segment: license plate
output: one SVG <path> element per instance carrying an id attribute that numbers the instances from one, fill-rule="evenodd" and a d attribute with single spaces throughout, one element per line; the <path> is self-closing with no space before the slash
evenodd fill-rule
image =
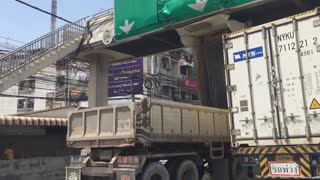
<path id="1" fill-rule="evenodd" d="M 269 171 L 271 175 L 272 176 L 279 177 L 297 177 L 301 176 L 301 167 L 297 164 L 294 162 L 269 162 Z"/>

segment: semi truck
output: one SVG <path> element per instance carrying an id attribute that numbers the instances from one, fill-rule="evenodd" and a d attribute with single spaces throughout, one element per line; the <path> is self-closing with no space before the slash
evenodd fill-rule
<path id="1" fill-rule="evenodd" d="M 237 177 L 241 177 L 241 173 L 250 171 L 251 177 L 271 178 L 275 177 L 290 178 L 303 178 L 310 179 L 320 176 L 320 93 L 320 13 L 320 9 L 317 9 L 237 32 L 223 35 L 226 85 L 228 90 L 227 96 L 230 113 L 231 141 L 235 151 L 241 160 L 239 164 L 243 171 L 239 173 Z"/>
<path id="2" fill-rule="evenodd" d="M 116 105 L 75 111 L 70 115 L 68 128 L 67 143 L 70 148 L 81 148 L 81 160 L 66 167 L 66 180 L 107 178 L 121 180 L 172 180 L 199 180 L 206 173 L 213 174 L 218 173 L 215 167 L 224 165 L 220 163 L 223 159 L 229 161 L 230 165 L 224 167 L 230 170 L 232 177 L 227 174 L 222 179 L 246 180 L 258 178 L 315 179 L 320 176 L 320 32 L 320 8 L 310 11 L 254 27 L 223 35 L 222 39 L 225 64 L 225 74 L 220 76 L 225 78 L 227 91 L 228 109 L 220 109 L 176 103 L 146 98 L 140 101 L 124 105 Z"/>

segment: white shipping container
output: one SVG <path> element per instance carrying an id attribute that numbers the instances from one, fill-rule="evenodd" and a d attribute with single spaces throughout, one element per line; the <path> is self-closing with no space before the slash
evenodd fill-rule
<path id="1" fill-rule="evenodd" d="M 228 102 L 231 113 L 230 121 L 233 145 L 237 147 L 241 145 L 257 146 L 258 145 L 282 145 L 305 144 L 320 144 L 320 14 L 320 9 L 311 11 L 238 32 L 229 34 L 223 37 L 224 41 L 226 72 L 226 78 L 228 93 Z"/>

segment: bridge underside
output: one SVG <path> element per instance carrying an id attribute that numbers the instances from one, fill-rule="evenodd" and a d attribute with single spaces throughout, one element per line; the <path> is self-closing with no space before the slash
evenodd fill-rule
<path id="1" fill-rule="evenodd" d="M 1 62 L 2 65 L 8 65 L 1 69 L 0 74 L 7 66 L 11 68 L 12 58 L 16 60 L 16 68 L 4 75 L 0 76 L 0 92 L 2 92 L 23 79 L 35 73 L 41 68 L 48 65 L 51 55 L 60 55 L 54 59 L 50 63 L 67 56 L 78 56 L 87 60 L 90 64 L 90 79 L 91 83 L 89 87 L 89 103 L 91 107 L 102 106 L 107 104 L 107 75 L 108 63 L 119 60 L 145 56 L 176 49 L 184 47 L 191 47 L 193 51 L 196 68 L 197 78 L 199 85 L 199 96 L 202 104 L 208 106 L 213 106 L 222 108 L 226 108 L 226 102 L 224 76 L 224 67 L 222 39 L 222 34 L 243 29 L 247 27 L 258 25 L 316 8 L 320 5 L 320 0 L 259 0 L 248 6 L 226 9 L 216 13 L 210 14 L 164 28 L 155 32 L 140 36 L 130 40 L 118 42 L 113 42 L 113 15 L 111 11 L 104 15 L 94 17 L 90 22 L 89 32 L 85 31 L 81 28 L 69 28 L 75 25 L 71 24 L 56 32 L 49 33 L 50 37 L 56 34 L 61 33 L 67 37 L 58 35 L 65 38 L 75 34 L 68 31 L 75 31 L 77 36 L 70 39 L 63 39 L 56 44 L 47 36 L 43 36 L 36 45 L 34 51 L 30 51 L 25 47 L 20 48 L 6 59 L 2 57 Z M 55 52 L 59 49 L 69 47 L 64 54 Z M 79 37 L 83 32 L 85 32 L 80 42 L 72 40 Z M 108 43 L 102 44 L 106 33 L 107 31 Z M 21 54 L 28 59 L 22 59 L 24 63 L 21 65 L 20 61 Z M 77 42 L 75 47 L 70 48 L 70 42 Z M 28 66 L 36 68 L 23 68 L 19 66 Z M 52 45 L 48 49 L 47 45 Z M 44 49 L 45 53 L 39 53 L 43 51 Z M 38 60 L 39 56 L 42 60 Z M 28 72 L 30 69 L 34 71 Z"/>
<path id="2" fill-rule="evenodd" d="M 137 57 L 145 56 L 188 46 L 192 47 L 194 56 L 197 74 L 197 79 L 199 87 L 199 95 L 202 105 L 218 107 L 223 108 L 227 107 L 225 94 L 224 69 L 224 64 L 221 34 L 230 32 L 234 30 L 239 30 L 249 26 L 255 26 L 310 10 L 320 6 L 320 1 L 316 0 L 265 0 L 247 7 L 242 7 L 234 9 L 224 10 L 220 12 L 202 17 L 166 28 L 157 32 L 139 37 L 137 39 L 124 42 L 111 46 L 107 47 L 107 49 Z M 230 20 L 237 22 L 241 27 L 230 28 Z"/>
<path id="3" fill-rule="evenodd" d="M 320 1 L 316 0 L 265 0 L 260 3 L 255 4 L 249 7 L 242 7 L 235 9 L 226 10 L 220 13 L 226 14 L 230 16 L 230 19 L 234 19 L 238 20 L 242 22 L 250 21 L 254 26 L 258 25 L 278 19 L 303 12 L 309 10 L 313 9 L 320 6 Z M 193 23 L 201 21 L 213 16 L 215 14 L 211 14 L 206 16 L 195 19 L 176 25 L 172 26 L 151 34 L 145 35 L 137 39 L 118 44 L 107 48 L 112 50 L 137 57 L 144 56 L 180 48 L 184 47 L 184 46 L 176 29 L 185 27 Z M 225 33 L 227 29 L 219 29 L 218 33 L 215 28 L 215 27 L 211 27 L 213 34 L 220 34 L 222 30 Z M 199 29 L 202 30 L 208 31 L 204 29 Z"/>

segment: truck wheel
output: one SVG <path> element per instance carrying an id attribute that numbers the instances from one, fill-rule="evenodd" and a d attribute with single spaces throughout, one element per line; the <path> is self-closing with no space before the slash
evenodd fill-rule
<path id="1" fill-rule="evenodd" d="M 181 162 L 176 172 L 176 176 L 175 180 L 199 180 L 199 175 L 198 170 L 196 166 L 193 162 L 194 161 L 188 160 L 184 160 L 186 161 Z"/>
<path id="2" fill-rule="evenodd" d="M 164 165 L 158 162 L 153 162 L 148 165 L 144 171 L 141 177 L 141 180 L 170 180 L 170 177 L 168 172 Z"/>

